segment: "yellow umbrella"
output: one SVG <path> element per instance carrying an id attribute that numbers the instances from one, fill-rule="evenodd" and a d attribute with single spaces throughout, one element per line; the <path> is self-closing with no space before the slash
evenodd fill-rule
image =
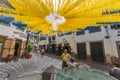
<path id="1" fill-rule="evenodd" d="M 26 29 L 36 32 L 38 31 L 42 31 L 43 34 L 47 34 L 52 35 L 56 34 L 60 32 L 72 31 L 76 31 L 79 28 L 83 29 L 87 26 L 94 25 L 101 25 L 99 24 L 95 24 L 98 22 L 119 22 L 120 20 L 120 12 L 116 12 L 120 10 L 120 0 L 8 0 L 8 2 L 15 8 L 13 9 L 2 7 L 0 7 L 0 15 L 5 16 L 10 16 L 15 18 L 15 21 L 23 22 L 23 23 L 27 24 L 27 28 Z"/>

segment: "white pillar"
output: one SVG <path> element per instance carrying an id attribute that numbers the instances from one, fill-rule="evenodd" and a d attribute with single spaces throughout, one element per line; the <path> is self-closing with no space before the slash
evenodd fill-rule
<path id="1" fill-rule="evenodd" d="M 90 44 L 87 40 L 86 45 L 86 47 L 87 55 L 91 55 L 90 48 Z"/>
<path id="2" fill-rule="evenodd" d="M 112 44 L 110 40 L 111 39 L 105 39 L 104 41 L 104 45 L 105 55 L 106 61 L 107 63 L 111 63 L 112 50 Z"/>

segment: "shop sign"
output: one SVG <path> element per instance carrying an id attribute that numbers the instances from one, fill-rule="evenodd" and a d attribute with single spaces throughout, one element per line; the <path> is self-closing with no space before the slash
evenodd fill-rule
<path id="1" fill-rule="evenodd" d="M 14 35 L 15 34 L 19 35 L 19 37 L 26 38 L 28 37 L 24 34 L 20 32 L 14 31 Z"/>
<path id="2" fill-rule="evenodd" d="M 21 33 L 20 32 L 20 37 L 27 38 L 27 36 L 25 34 Z"/>
<path id="3" fill-rule="evenodd" d="M 19 32 L 14 31 L 14 34 L 19 34 Z"/>

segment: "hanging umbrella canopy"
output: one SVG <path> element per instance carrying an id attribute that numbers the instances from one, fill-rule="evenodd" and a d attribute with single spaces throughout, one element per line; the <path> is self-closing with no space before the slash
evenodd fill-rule
<path id="1" fill-rule="evenodd" d="M 8 2 L 16 9 L 10 9 L 2 7 L 0 7 L 0 15 L 7 16 L 11 16 L 15 18 L 15 20 L 23 23 L 27 24 L 27 29 L 35 32 L 42 31 L 42 34 L 48 34 L 52 35 L 58 33 L 63 33 L 67 31 L 75 31 L 79 28 L 83 29 L 87 26 L 93 25 L 97 26 L 103 24 L 95 24 L 98 22 L 119 22 L 120 20 L 120 15 L 119 17 L 120 11 L 120 0 L 8 0 Z"/>

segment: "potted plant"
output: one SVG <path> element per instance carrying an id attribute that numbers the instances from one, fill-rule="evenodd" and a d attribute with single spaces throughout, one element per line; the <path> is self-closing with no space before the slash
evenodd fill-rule
<path id="1" fill-rule="evenodd" d="M 28 43 L 26 50 L 27 48 L 27 52 L 28 52 L 26 57 L 29 58 L 33 57 L 31 56 L 33 55 L 29 53 L 32 51 L 33 47 L 33 45 L 29 44 Z"/>

